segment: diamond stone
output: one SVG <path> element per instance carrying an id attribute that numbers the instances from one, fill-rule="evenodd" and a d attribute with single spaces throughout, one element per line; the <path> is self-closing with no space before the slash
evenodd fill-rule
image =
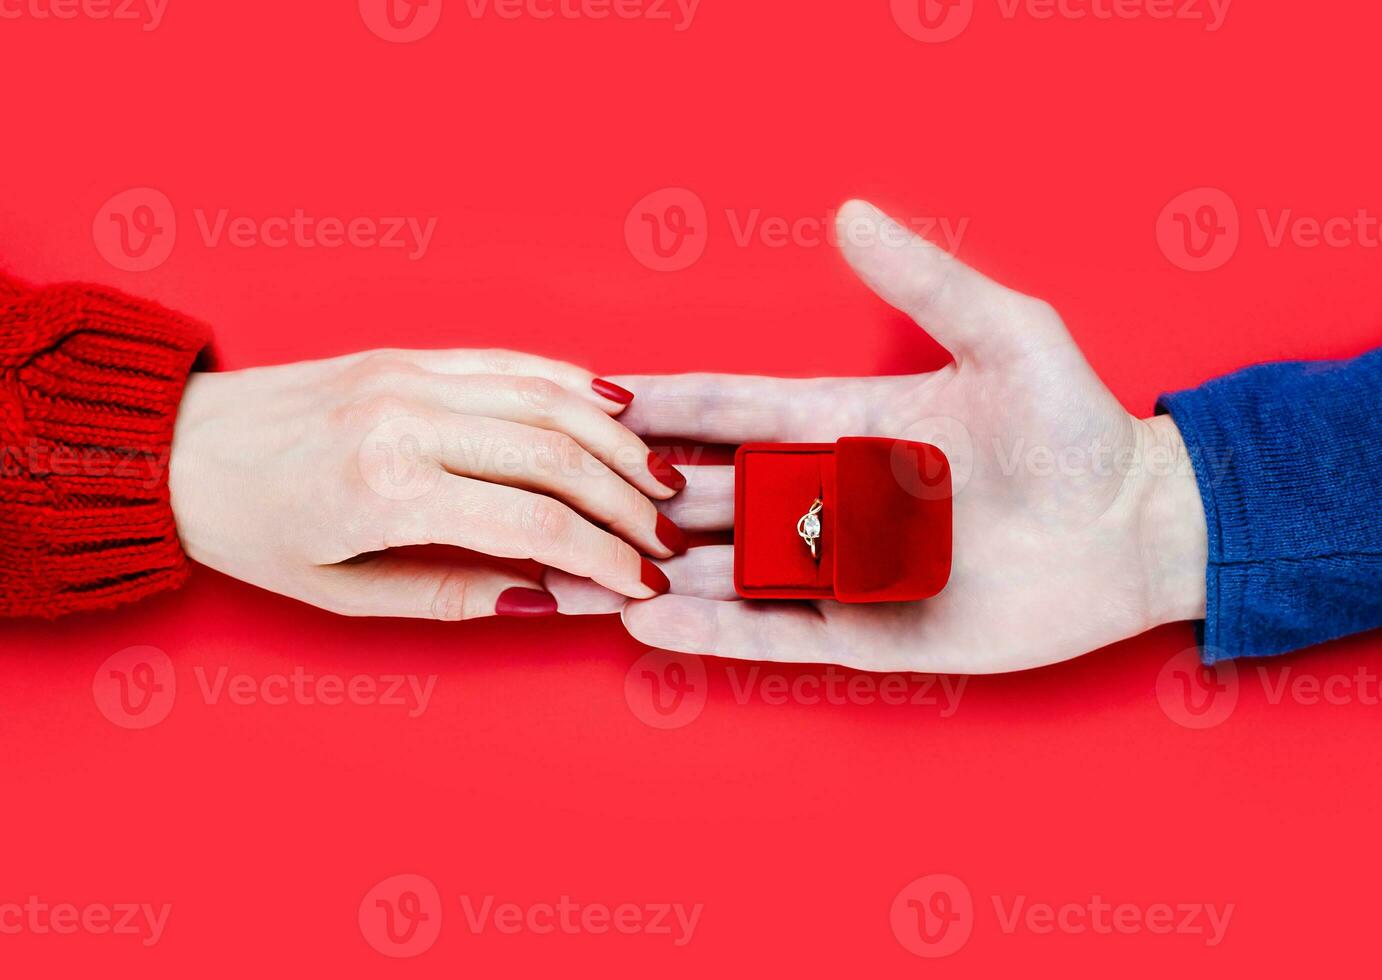
<path id="1" fill-rule="evenodd" d="M 821 530 L 821 524 L 819 516 L 814 514 L 810 514 L 804 517 L 802 524 L 802 530 L 807 537 L 819 537 Z"/>

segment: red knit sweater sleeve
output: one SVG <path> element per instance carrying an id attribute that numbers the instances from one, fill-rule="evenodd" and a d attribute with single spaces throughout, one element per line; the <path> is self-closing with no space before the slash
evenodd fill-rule
<path id="1" fill-rule="evenodd" d="M 0 616 L 47 616 L 116 606 L 183 583 L 189 563 L 180 545 L 168 496 L 168 463 L 176 413 L 189 372 L 211 340 L 207 327 L 165 309 L 106 288 L 71 284 L 32 289 L 0 273 L 0 553 Z"/>

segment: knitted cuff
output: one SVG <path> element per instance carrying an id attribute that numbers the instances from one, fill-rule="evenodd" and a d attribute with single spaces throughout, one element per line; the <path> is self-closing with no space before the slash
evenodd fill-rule
<path id="1" fill-rule="evenodd" d="M 1382 373 L 1382 350 L 1345 362 L 1288 362 L 1258 365 L 1159 400 L 1158 412 L 1170 412 L 1181 432 L 1195 470 L 1207 522 L 1206 620 L 1198 627 L 1204 663 L 1240 657 L 1274 655 L 1382 625 L 1382 517 L 1376 503 L 1382 499 L 1382 467 L 1376 462 L 1382 427 L 1376 404 Z"/>
<path id="2" fill-rule="evenodd" d="M 108 608 L 180 585 L 188 574 L 188 561 L 179 543 L 168 491 L 168 466 L 176 414 L 189 372 L 210 343 L 208 327 L 163 308 L 97 287 L 72 284 L 28 290 L 0 283 L 0 468 L 0 614 L 55 616 L 74 611 Z"/>

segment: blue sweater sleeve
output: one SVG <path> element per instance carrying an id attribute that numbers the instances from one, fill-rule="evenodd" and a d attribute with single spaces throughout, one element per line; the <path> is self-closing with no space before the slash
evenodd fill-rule
<path id="1" fill-rule="evenodd" d="M 1330 639 L 1382 626 L 1382 387 L 1381 348 L 1350 361 L 1263 364 L 1160 399 L 1157 412 L 1169 412 L 1180 430 L 1192 460 L 1205 511 L 1208 530 L 1207 618 L 1199 628 L 1203 661 L 1278 654 Z"/>

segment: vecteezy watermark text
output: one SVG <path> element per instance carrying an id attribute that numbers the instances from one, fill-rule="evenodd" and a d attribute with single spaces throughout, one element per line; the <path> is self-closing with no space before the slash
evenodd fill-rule
<path id="1" fill-rule="evenodd" d="M 1212 665 L 1203 664 L 1199 648 L 1186 648 L 1166 660 L 1155 681 L 1158 702 L 1168 718 L 1185 729 L 1202 730 L 1218 727 L 1232 716 L 1245 694 L 1250 696 L 1255 684 L 1262 702 L 1271 707 L 1289 706 L 1337 708 L 1354 706 L 1375 707 L 1382 705 L 1382 674 L 1364 663 L 1346 672 L 1323 673 L 1291 663 L 1253 663 L 1240 669 L 1235 660 L 1215 651 Z"/>
<path id="2" fill-rule="evenodd" d="M 673 32 L 683 32 L 691 26 L 701 0 L 463 0 L 454 0 L 446 5 L 446 10 L 473 20 L 492 18 L 505 21 L 531 20 L 536 21 L 641 21 L 656 25 L 670 25 Z M 358 0 L 360 16 L 370 31 L 383 40 L 397 44 L 420 41 L 436 30 L 443 13 L 443 0 Z"/>
<path id="3" fill-rule="evenodd" d="M 1254 222 L 1243 219 L 1233 198 L 1220 188 L 1206 186 L 1181 192 L 1164 206 L 1157 220 L 1156 235 L 1161 254 L 1175 266 L 1189 272 L 1211 272 L 1224 266 L 1234 257 L 1245 236 L 1258 233 L 1267 249 L 1382 249 L 1382 216 L 1366 207 L 1353 208 L 1344 213 L 1307 214 L 1292 207 L 1257 207 L 1253 212 Z"/>
<path id="4" fill-rule="evenodd" d="M 171 904 L 127 903 L 91 903 L 83 905 L 67 902 L 46 902 L 32 895 L 22 902 L 0 902 L 0 935 L 71 935 L 75 934 L 125 936 L 138 936 L 145 947 L 153 946 L 160 940 L 166 927 L 171 908 Z"/>
<path id="5" fill-rule="evenodd" d="M 260 677 L 244 673 L 231 674 L 228 667 L 220 666 L 213 674 L 200 665 L 193 669 L 205 704 L 215 706 L 223 701 L 240 706 L 263 705 L 280 706 L 289 704 L 335 706 L 345 705 L 402 707 L 409 718 L 416 718 L 425 712 L 435 690 L 438 675 L 360 674 L 345 677 L 334 674 L 312 674 L 299 665 L 287 673 L 275 673 Z"/>
<path id="6" fill-rule="evenodd" d="M 207 706 L 274 707 L 286 705 L 336 707 L 347 706 L 404 710 L 408 718 L 418 718 L 428 709 L 436 688 L 438 675 L 313 673 L 300 664 L 287 671 L 256 675 L 232 671 L 225 664 L 212 669 L 199 664 L 192 668 L 197 691 Z M 99 711 L 116 726 L 133 730 L 149 728 L 165 720 L 177 702 L 179 685 L 176 668 L 167 653 L 153 646 L 126 647 L 107 658 L 97 669 L 92 682 L 93 699 Z"/>
<path id="7" fill-rule="evenodd" d="M 195 208 L 191 212 L 201 246 L 210 249 L 226 246 L 241 249 L 352 249 L 402 253 L 411 262 L 425 258 L 439 222 L 436 217 L 397 215 L 321 215 L 297 207 L 289 213 L 259 217 L 232 213 L 229 208 Z M 179 219 L 172 201 L 156 188 L 138 187 L 115 194 L 104 203 L 93 220 L 92 237 L 97 250 L 114 268 L 138 273 L 159 267 L 168 259 L 179 239 Z"/>
<path id="8" fill-rule="evenodd" d="M 1125 21 L 1171 21 L 1201 25 L 1207 34 L 1219 31 L 1225 23 L 1232 0 L 994 0 L 999 16 L 1009 22 L 1021 19 L 1038 22 Z M 899 29 L 914 40 L 930 43 L 942 43 L 959 37 L 971 25 L 977 0 L 890 0 L 892 15 Z"/>
<path id="9" fill-rule="evenodd" d="M 145 33 L 156 30 L 163 21 L 170 0 L 0 0 L 0 20 L 17 20 L 21 19 L 70 21 L 80 19 L 137 22 Z"/>
<path id="10" fill-rule="evenodd" d="M 1236 906 L 1232 903 L 1184 902 L 1113 902 L 1096 893 L 1085 898 L 1057 901 L 1033 901 L 1028 895 L 990 895 L 994 919 L 1000 934 L 1133 936 L 1140 935 L 1190 937 L 1211 948 L 1222 944 Z M 926 959 L 950 956 L 965 946 L 976 927 L 980 908 L 966 883 L 952 874 L 930 874 L 908 883 L 894 896 L 889 917 L 895 938 L 906 950 Z"/>
<path id="11" fill-rule="evenodd" d="M 485 896 L 478 901 L 464 894 L 461 901 L 466 927 L 473 934 L 482 934 L 491 928 L 497 933 L 505 935 L 532 934 L 600 935 L 610 933 L 669 937 L 675 947 L 682 947 L 691 941 L 704 908 L 702 902 L 689 906 L 680 903 L 621 903 L 613 906 L 598 902 L 578 902 L 563 894 L 556 902 L 517 903 L 496 901 L 495 896 Z"/>
<path id="12" fill-rule="evenodd" d="M 502 901 L 493 895 L 474 896 L 465 893 L 459 898 L 463 929 L 471 935 L 494 933 L 502 936 L 531 935 L 639 935 L 669 940 L 674 947 L 684 947 L 691 941 L 704 910 L 703 903 L 627 901 L 612 904 L 596 901 L 581 901 L 563 894 L 554 901 Z M 378 952 L 393 959 L 421 956 L 437 942 L 450 913 L 438 887 L 426 876 L 411 873 L 394 875 L 377 883 L 365 893 L 358 910 L 358 924 L 365 941 Z"/>
<path id="13" fill-rule="evenodd" d="M 794 705 L 881 705 L 933 708 L 942 719 L 954 716 L 970 678 L 963 675 L 940 675 L 920 673 L 874 673 L 850 671 L 833 665 L 796 672 L 781 672 L 754 665 L 727 665 L 723 668 L 734 701 L 741 706 L 754 701 L 769 706 Z M 632 714 L 647 726 L 663 730 L 681 729 L 698 719 L 708 700 L 709 680 L 705 659 L 692 655 L 650 649 L 631 665 L 624 678 L 625 700 Z"/>
<path id="14" fill-rule="evenodd" d="M 22 445 L 8 444 L 0 445 L 0 475 L 9 478 L 73 477 L 114 478 L 134 483 L 146 490 L 154 489 L 165 481 L 172 450 L 166 449 L 157 454 L 90 446 L 70 446 L 32 440 Z"/>
<path id="15" fill-rule="evenodd" d="M 800 673 L 794 676 L 764 670 L 759 664 L 743 668 L 728 664 L 726 672 L 735 702 L 744 705 L 755 699 L 767 705 L 803 704 L 857 705 L 880 704 L 937 707 L 940 719 L 954 716 L 969 678 L 965 675 L 905 673 L 882 674 L 848 671 L 829 665 L 818 672 Z"/>
<path id="16" fill-rule="evenodd" d="M 406 249 L 410 262 L 425 256 L 436 228 L 438 218 L 432 217 L 424 219 L 408 216 L 362 217 L 347 218 L 310 216 L 300 208 L 287 215 L 258 219 L 247 216 L 231 217 L 228 209 L 219 209 L 212 218 L 205 209 L 192 210 L 205 247 L 214 248 L 223 242 L 237 248 L 251 248 L 261 245 L 275 249 L 290 247 L 332 249 L 347 246 L 360 249 Z"/>
<path id="17" fill-rule="evenodd" d="M 673 272 L 688 268 L 702 257 L 713 234 L 737 248 L 763 247 L 767 249 L 837 247 L 844 243 L 864 248 L 876 243 L 894 247 L 939 247 L 953 254 L 959 250 L 970 223 L 967 217 L 915 215 L 896 221 L 877 222 L 864 217 L 838 223 L 835 208 L 819 214 L 775 214 L 758 207 L 729 206 L 713 212 L 696 192 L 684 187 L 663 187 L 648 194 L 635 203 L 626 216 L 624 225 L 625 243 L 631 255 L 644 266 L 659 272 Z"/>

